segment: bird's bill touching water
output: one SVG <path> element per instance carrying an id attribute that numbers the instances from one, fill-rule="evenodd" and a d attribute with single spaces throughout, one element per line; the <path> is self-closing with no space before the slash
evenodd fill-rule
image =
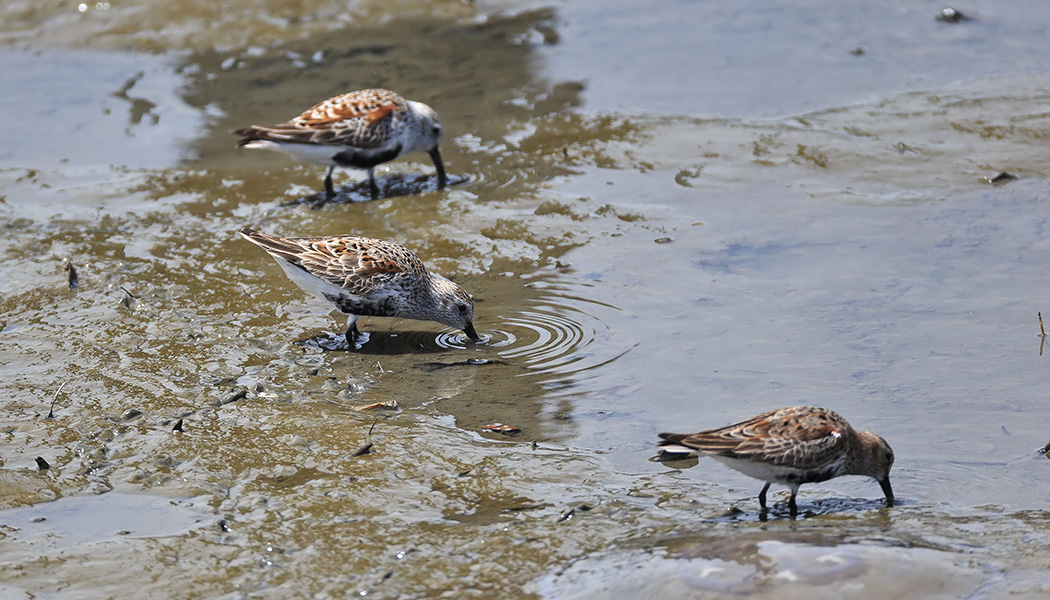
<path id="1" fill-rule="evenodd" d="M 467 323 L 463 330 L 468 337 L 475 342 L 480 341 L 480 337 L 476 331 L 472 323 Z"/>
<path id="2" fill-rule="evenodd" d="M 886 498 L 886 503 L 887 507 L 892 507 L 894 504 L 894 495 L 890 483 L 888 476 L 887 478 L 878 481 L 884 493 Z"/>
<path id="3" fill-rule="evenodd" d="M 436 146 L 428 152 L 433 161 L 436 168 L 438 179 L 438 189 L 444 189 L 447 183 L 447 177 L 439 150 L 438 146 Z"/>

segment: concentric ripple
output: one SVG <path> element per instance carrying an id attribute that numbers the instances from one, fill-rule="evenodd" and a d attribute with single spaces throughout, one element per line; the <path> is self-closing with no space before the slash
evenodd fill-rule
<path id="1" fill-rule="evenodd" d="M 479 341 L 472 341 L 462 330 L 447 328 L 435 334 L 429 331 L 388 331 L 380 329 L 363 331 L 353 351 L 362 354 L 422 354 L 464 350 L 475 352 L 475 360 L 517 365 L 525 375 L 541 374 L 562 377 L 596 369 L 614 361 L 635 347 L 613 336 L 610 322 L 615 323 L 622 318 L 622 311 L 618 307 L 572 294 L 572 289 L 544 287 L 544 296 L 534 300 L 531 305 L 510 314 L 497 317 L 497 328 L 479 328 Z M 348 350 L 343 335 L 328 333 L 301 343 L 327 350 Z"/>
<path id="2" fill-rule="evenodd" d="M 502 360 L 521 364 L 534 373 L 574 374 L 599 367 L 615 360 L 630 350 L 613 343 L 610 338 L 611 327 L 598 315 L 604 312 L 619 313 L 619 309 L 613 306 L 577 297 L 548 297 L 530 308 L 502 318 L 501 329 L 487 332 L 486 345 L 496 349 Z"/>
<path id="3" fill-rule="evenodd" d="M 492 336 L 483 332 L 479 332 L 480 340 L 476 342 L 470 340 L 466 334 L 462 331 L 449 329 L 438 334 L 434 342 L 437 346 L 443 349 L 466 349 L 469 345 L 476 344 L 481 345 L 488 344 Z"/>

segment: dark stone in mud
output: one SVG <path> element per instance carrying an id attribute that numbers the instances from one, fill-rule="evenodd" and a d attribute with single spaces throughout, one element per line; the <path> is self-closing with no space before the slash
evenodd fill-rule
<path id="1" fill-rule="evenodd" d="M 1002 184 L 1014 180 L 1018 179 L 1019 177 L 1008 172 L 1004 171 L 991 178 L 986 178 L 988 183 L 995 184 Z"/>
<path id="2" fill-rule="evenodd" d="M 588 512 L 594 508 L 586 503 L 582 503 L 576 506 L 571 507 L 563 511 L 559 517 L 557 522 L 563 522 L 572 519 L 579 512 Z"/>
<path id="3" fill-rule="evenodd" d="M 71 291 L 75 291 L 78 287 L 78 276 L 77 271 L 72 261 L 68 261 L 65 266 L 68 273 L 68 286 Z"/>

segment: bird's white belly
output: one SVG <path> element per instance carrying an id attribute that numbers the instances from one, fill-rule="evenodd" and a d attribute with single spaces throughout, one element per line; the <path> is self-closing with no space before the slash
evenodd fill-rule
<path id="1" fill-rule="evenodd" d="M 272 150 L 284 153 L 298 160 L 332 166 L 341 166 L 332 160 L 333 156 L 345 148 L 341 146 L 297 143 L 279 143 L 267 140 L 256 140 L 246 143 L 243 148 Z"/>
<path id="2" fill-rule="evenodd" d="M 347 296 L 351 296 L 348 292 L 340 287 L 325 280 L 310 274 L 303 269 L 282 259 L 278 259 L 277 262 L 282 267 L 289 278 L 302 289 L 323 299 L 328 300 L 332 297 Z"/>
<path id="3" fill-rule="evenodd" d="M 778 482 L 783 481 L 785 477 L 800 473 L 797 469 L 765 463 L 745 460 L 717 455 L 709 455 L 720 462 L 738 471 L 756 479 L 772 482 Z"/>
<path id="4" fill-rule="evenodd" d="M 722 456 L 711 454 L 713 458 L 734 469 L 751 477 L 764 481 L 785 483 L 789 484 L 800 481 L 818 481 L 841 475 L 844 467 L 845 457 L 841 456 L 832 461 L 813 469 L 802 469 L 786 466 Z"/>

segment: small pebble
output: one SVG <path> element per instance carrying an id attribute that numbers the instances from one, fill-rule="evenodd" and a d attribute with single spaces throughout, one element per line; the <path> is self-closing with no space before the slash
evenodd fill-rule
<path id="1" fill-rule="evenodd" d="M 143 414 L 141 410 L 135 409 L 128 409 L 121 416 L 122 420 L 126 421 L 130 421 L 135 419 L 139 417 Z"/>
<path id="2" fill-rule="evenodd" d="M 481 426 L 480 425 L 479 430 L 489 431 L 506 435 L 520 433 L 521 429 L 510 425 L 506 425 L 499 423 L 495 423 L 487 425 Z"/>
<path id="3" fill-rule="evenodd" d="M 969 20 L 969 17 L 956 9 L 949 7 L 945 7 L 938 15 L 935 19 L 944 22 L 954 24 L 965 20 Z"/>

